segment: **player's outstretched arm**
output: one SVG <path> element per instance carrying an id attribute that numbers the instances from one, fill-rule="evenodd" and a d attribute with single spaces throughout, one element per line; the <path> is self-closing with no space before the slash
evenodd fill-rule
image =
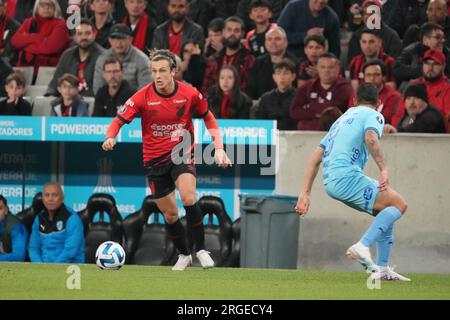
<path id="1" fill-rule="evenodd" d="M 302 187 L 300 193 L 297 203 L 295 207 L 296 212 L 303 216 L 308 213 L 310 201 L 309 198 L 313 184 L 318 172 L 324 151 L 323 147 L 318 147 L 313 153 L 308 160 L 303 179 Z"/>
<path id="2" fill-rule="evenodd" d="M 226 153 L 224 149 L 223 144 L 221 137 L 219 128 L 216 120 L 213 114 L 209 110 L 204 118 L 204 122 L 214 142 L 215 148 L 215 160 L 218 166 L 224 168 L 232 166 L 231 162 Z"/>
<path id="3" fill-rule="evenodd" d="M 102 149 L 105 151 L 112 151 L 116 143 L 115 138 L 117 135 L 121 127 L 121 126 L 125 123 L 116 117 L 111 123 L 108 128 L 106 135 L 106 138 L 102 145 Z"/>
<path id="4" fill-rule="evenodd" d="M 389 184 L 388 173 L 388 169 L 382 152 L 380 143 L 378 138 L 378 134 L 372 130 L 368 130 L 365 135 L 365 141 L 368 147 L 369 151 L 378 167 L 380 171 L 379 185 L 378 188 L 380 192 L 385 191 Z"/>

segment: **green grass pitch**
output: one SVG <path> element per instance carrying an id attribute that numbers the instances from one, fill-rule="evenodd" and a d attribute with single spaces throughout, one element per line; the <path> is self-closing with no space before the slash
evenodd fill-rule
<path id="1" fill-rule="evenodd" d="M 226 300 L 270 300 L 333 299 L 450 299 L 450 274 L 441 275 L 433 274 L 405 274 L 414 281 L 410 282 L 381 282 L 381 288 L 369 290 L 367 286 L 368 273 L 360 272 L 343 272 L 300 270 L 248 269 L 217 268 L 206 270 L 194 267 L 182 272 L 174 272 L 168 267 L 140 266 L 127 265 L 117 271 L 104 271 L 93 265 L 80 265 L 80 289 L 67 290 L 67 280 L 72 275 L 67 273 L 68 265 L 56 264 L 0 263 L 0 299 L 115 299 Z"/>

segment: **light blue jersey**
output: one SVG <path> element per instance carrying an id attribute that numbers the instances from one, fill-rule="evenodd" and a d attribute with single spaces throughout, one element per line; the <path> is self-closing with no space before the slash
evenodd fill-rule
<path id="1" fill-rule="evenodd" d="M 347 111 L 335 122 L 326 136 L 320 141 L 320 145 L 324 150 L 323 159 L 323 182 L 327 193 L 334 198 L 343 202 L 352 207 L 362 211 L 372 213 L 373 205 L 378 194 L 378 181 L 372 179 L 363 175 L 362 172 L 369 156 L 369 151 L 365 142 L 365 133 L 369 130 L 374 130 L 380 139 L 383 131 L 384 119 L 382 114 L 368 107 L 362 106 L 351 108 Z"/>

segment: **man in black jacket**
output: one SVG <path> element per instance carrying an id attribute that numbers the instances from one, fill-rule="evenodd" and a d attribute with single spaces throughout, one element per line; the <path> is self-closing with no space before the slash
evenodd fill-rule
<path id="1" fill-rule="evenodd" d="M 167 49 L 179 56 L 182 55 L 180 51 L 186 41 L 192 39 L 197 40 L 202 49 L 204 46 L 204 33 L 202 27 L 186 17 L 189 12 L 188 0 L 169 0 L 168 11 L 170 16 L 169 20 L 161 24 L 155 29 L 153 37 L 152 48 L 159 49 Z"/>
<path id="2" fill-rule="evenodd" d="M 397 57 L 395 66 L 394 67 L 394 73 L 399 83 L 419 78 L 422 76 L 422 61 L 424 53 L 429 49 L 435 49 L 443 52 L 446 56 L 446 66 L 445 73 L 448 77 L 450 74 L 450 56 L 445 44 L 445 37 L 443 28 L 441 25 L 429 22 L 424 24 L 421 28 L 420 37 L 421 41 L 413 43 L 407 47 L 403 49 L 401 54 Z"/>
<path id="3" fill-rule="evenodd" d="M 255 61 L 255 63 L 250 72 L 247 85 L 246 92 L 253 100 L 259 99 L 262 95 L 262 94 L 275 88 L 276 85 L 272 77 L 274 64 L 281 62 L 285 58 L 291 59 L 294 64 L 298 67 L 298 62 L 295 56 L 287 51 L 288 43 L 286 34 L 282 28 L 277 26 L 267 32 L 266 36 L 265 45 L 268 53 L 259 57 Z"/>
<path id="4" fill-rule="evenodd" d="M 128 81 L 124 80 L 123 66 L 118 59 L 114 57 L 110 57 L 105 62 L 103 68 L 103 74 L 106 84 L 98 90 L 95 99 L 94 110 L 92 116 L 95 117 L 115 117 L 118 111 L 132 95 L 136 92 L 135 88 L 132 88 Z"/>
<path id="5" fill-rule="evenodd" d="M 289 110 L 290 104 L 295 94 L 295 89 L 292 85 L 296 78 L 297 68 L 293 62 L 289 59 L 285 59 L 280 62 L 275 64 L 273 68 L 273 79 L 276 84 L 276 88 L 262 95 L 261 99 L 257 108 L 256 115 L 256 119 L 268 119 L 277 120 L 277 128 L 280 130 L 296 130 L 297 122 L 290 117 Z"/>
<path id="6" fill-rule="evenodd" d="M 444 119 L 442 113 L 429 103 L 426 88 L 423 83 L 410 84 L 404 94 L 405 111 L 406 111 L 396 128 L 386 123 L 384 130 L 385 133 L 410 132 L 419 133 L 445 133 L 446 131 Z"/>
<path id="7" fill-rule="evenodd" d="M 57 88 L 57 81 L 63 74 L 68 73 L 75 75 L 79 79 L 80 83 L 79 91 L 82 96 L 94 96 L 93 89 L 93 82 L 96 60 L 105 51 L 100 45 L 95 42 L 95 36 L 92 23 L 86 19 L 82 19 L 80 25 L 76 27 L 74 39 L 76 45 L 66 50 L 61 57 L 54 74 L 45 94 L 47 96 L 59 96 Z"/>

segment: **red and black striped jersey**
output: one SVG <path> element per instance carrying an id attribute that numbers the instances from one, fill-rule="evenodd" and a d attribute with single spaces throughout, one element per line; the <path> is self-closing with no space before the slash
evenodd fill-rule
<path id="1" fill-rule="evenodd" d="M 208 112 L 208 104 L 206 100 L 198 90 L 191 86 L 175 80 L 175 89 L 173 93 L 169 95 L 164 95 L 158 92 L 153 82 L 143 88 L 133 95 L 117 113 L 117 117 L 125 123 L 131 122 L 137 115 L 141 116 L 143 148 L 143 155 L 144 165 L 148 167 L 164 164 L 170 162 L 172 153 L 177 145 L 183 141 L 183 135 L 188 133 L 191 140 L 190 148 L 193 149 L 194 145 L 194 130 L 192 121 L 193 117 L 204 117 Z"/>

